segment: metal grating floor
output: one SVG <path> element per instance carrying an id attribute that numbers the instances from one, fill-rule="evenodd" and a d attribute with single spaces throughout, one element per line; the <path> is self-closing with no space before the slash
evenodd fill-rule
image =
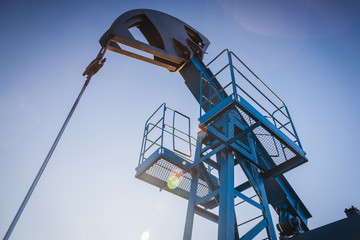
<path id="1" fill-rule="evenodd" d="M 136 177 L 137 178 L 169 192 L 177 195 L 186 199 L 188 199 L 189 195 L 192 177 L 190 173 L 186 172 L 179 178 L 180 180 L 176 188 L 170 189 L 167 184 L 173 172 L 183 172 L 184 166 L 178 164 L 178 159 L 174 160 L 166 156 L 166 152 L 157 154 L 156 157 L 149 158 L 140 165 L 139 164 L 138 170 L 142 164 L 148 165 L 142 169 L 137 172 Z M 203 197 L 212 192 L 207 182 L 200 177 L 198 182 L 196 199 Z M 210 209 L 214 208 L 218 205 L 214 196 L 200 204 L 203 206 Z"/>
<path id="2" fill-rule="evenodd" d="M 275 164 L 277 166 L 296 156 L 296 154 L 279 141 L 279 140 L 263 127 L 260 126 L 252 130 L 258 141 L 264 148 Z M 236 117 L 247 125 L 250 126 L 256 122 L 242 110 L 238 106 L 237 108 L 238 112 L 234 111 Z"/>

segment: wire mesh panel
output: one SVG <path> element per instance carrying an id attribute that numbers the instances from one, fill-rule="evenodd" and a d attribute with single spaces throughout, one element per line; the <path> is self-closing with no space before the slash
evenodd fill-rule
<path id="1" fill-rule="evenodd" d="M 258 145 L 263 148 L 266 152 L 266 156 L 261 157 L 270 157 L 275 165 L 279 165 L 292 158 L 296 156 L 294 152 L 289 149 L 271 133 L 261 126 L 257 126 L 253 131 L 253 137 L 255 141 L 255 145 Z M 235 111 L 235 116 L 239 118 L 239 120 L 244 122 L 248 126 L 255 124 L 255 120 L 251 118 L 251 117 L 238 107 L 236 113 Z"/>
<path id="2" fill-rule="evenodd" d="M 228 146 L 238 151 L 245 157 L 252 161 L 257 161 L 257 157 L 262 163 L 262 168 L 266 170 L 279 165 L 295 157 L 296 153 L 290 149 L 281 141 L 278 138 L 275 134 L 269 131 L 259 124 L 239 107 L 235 105 L 231 107 L 222 114 L 218 116 L 208 123 L 206 127 L 208 132 L 217 139 L 224 144 L 232 143 Z M 242 134 L 246 129 L 252 127 L 253 127 L 252 131 L 246 134 Z M 261 158 L 266 159 L 266 163 Z"/>
<path id="3" fill-rule="evenodd" d="M 151 160 L 151 164 L 147 166 L 147 168 L 140 170 L 135 177 L 162 189 L 182 197 L 188 200 L 192 178 L 191 174 L 188 172 L 184 172 L 185 167 L 188 162 L 183 161 L 179 167 L 179 159 L 172 159 L 168 156 L 165 157 L 167 151 L 165 150 L 165 154 L 160 154 L 155 158 Z M 212 192 L 210 187 L 204 179 L 200 178 L 198 181 L 196 199 L 202 198 Z M 200 204 L 208 208 L 214 208 L 217 204 L 214 196 L 208 199 Z"/>

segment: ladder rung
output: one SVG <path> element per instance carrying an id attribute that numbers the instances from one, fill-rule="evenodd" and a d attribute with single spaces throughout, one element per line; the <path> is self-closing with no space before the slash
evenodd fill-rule
<path id="1" fill-rule="evenodd" d="M 258 216 L 253 218 L 238 225 L 237 224 L 238 227 L 245 224 L 257 219 L 263 216 L 264 215 L 260 215 Z"/>

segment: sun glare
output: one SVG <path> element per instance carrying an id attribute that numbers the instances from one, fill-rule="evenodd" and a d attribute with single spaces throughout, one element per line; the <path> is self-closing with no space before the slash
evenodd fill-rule
<path id="1" fill-rule="evenodd" d="M 144 232 L 143 232 L 141 236 L 141 240 L 149 240 L 150 236 L 150 233 L 146 231 Z"/>

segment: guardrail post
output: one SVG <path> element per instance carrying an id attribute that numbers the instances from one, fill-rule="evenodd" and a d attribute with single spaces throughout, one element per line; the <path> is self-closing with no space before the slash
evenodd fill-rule
<path id="1" fill-rule="evenodd" d="M 233 93 L 235 98 L 237 98 L 237 92 L 235 78 L 233 66 L 231 54 L 231 52 L 227 50 L 229 62 L 230 72 L 232 81 L 233 89 Z"/>
<path id="2" fill-rule="evenodd" d="M 161 138 L 161 148 L 163 148 L 163 141 L 164 137 L 163 139 L 165 124 L 165 115 L 166 107 L 166 103 L 164 103 L 163 117 L 162 121 L 162 125 Z"/>
<path id="3" fill-rule="evenodd" d="M 299 138 L 294 125 L 292 119 L 288 110 L 287 106 L 284 104 L 286 112 L 289 118 L 290 122 L 291 125 L 294 133 L 296 137 L 298 144 L 301 149 L 303 149 Z"/>
<path id="4" fill-rule="evenodd" d="M 201 70 L 200 75 L 200 118 L 202 115 L 202 103 L 203 105 L 202 101 L 203 101 L 202 89 L 203 85 L 202 87 L 203 75 Z"/>

